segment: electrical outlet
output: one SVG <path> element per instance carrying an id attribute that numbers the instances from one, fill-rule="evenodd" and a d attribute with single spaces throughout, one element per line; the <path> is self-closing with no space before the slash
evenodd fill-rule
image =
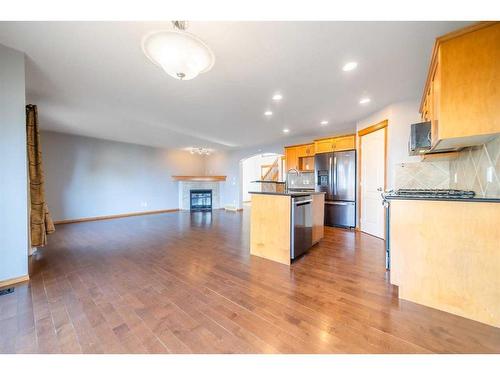
<path id="1" fill-rule="evenodd" d="M 142 201 L 141 203 L 141 207 L 143 207 L 144 208 L 148 206 L 148 202 L 146 201 Z"/>

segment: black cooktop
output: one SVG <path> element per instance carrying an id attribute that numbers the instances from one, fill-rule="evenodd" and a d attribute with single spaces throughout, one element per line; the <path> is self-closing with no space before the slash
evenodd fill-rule
<path id="1" fill-rule="evenodd" d="M 399 189 L 388 193 L 391 195 L 404 197 L 441 198 L 472 198 L 476 195 L 474 191 L 459 190 L 451 189 Z"/>

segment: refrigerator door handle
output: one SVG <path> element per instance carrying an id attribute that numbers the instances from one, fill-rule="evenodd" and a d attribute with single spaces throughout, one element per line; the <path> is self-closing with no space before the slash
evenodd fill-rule
<path id="1" fill-rule="evenodd" d="M 334 153 L 333 160 L 333 195 L 336 196 L 337 196 L 338 192 L 337 185 L 337 177 L 338 179 L 337 172 L 337 158 L 335 154 Z"/>
<path id="2" fill-rule="evenodd" d="M 329 156 L 329 163 L 328 174 L 329 172 L 328 181 L 330 193 L 329 195 L 334 195 L 334 193 L 332 187 L 332 181 L 333 183 L 332 176 L 332 156 Z M 331 196 L 325 198 L 330 199 L 331 199 Z"/>
<path id="3" fill-rule="evenodd" d="M 329 201 L 325 201 L 325 204 L 328 205 L 352 205 L 355 203 L 353 202 L 345 202 Z"/>

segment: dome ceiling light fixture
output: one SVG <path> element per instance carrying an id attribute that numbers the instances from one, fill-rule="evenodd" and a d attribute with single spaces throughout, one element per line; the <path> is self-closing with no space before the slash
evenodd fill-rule
<path id="1" fill-rule="evenodd" d="M 187 21 L 172 21 L 174 30 L 155 31 L 145 36 L 142 41 L 142 48 L 145 55 L 155 64 L 159 66 L 171 77 L 181 80 L 190 80 L 196 77 L 201 73 L 207 72 L 213 67 L 215 60 L 215 56 L 208 46 L 198 37 L 186 31 L 188 25 Z"/>

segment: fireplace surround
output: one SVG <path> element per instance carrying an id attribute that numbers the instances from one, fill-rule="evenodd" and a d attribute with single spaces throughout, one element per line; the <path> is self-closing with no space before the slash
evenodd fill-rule
<path id="1" fill-rule="evenodd" d="M 191 201 L 190 192 L 192 190 L 212 190 L 212 210 L 220 209 L 220 188 L 221 182 L 207 181 L 179 181 L 178 183 L 179 187 L 178 191 L 179 197 L 179 208 L 182 210 L 190 210 Z"/>

